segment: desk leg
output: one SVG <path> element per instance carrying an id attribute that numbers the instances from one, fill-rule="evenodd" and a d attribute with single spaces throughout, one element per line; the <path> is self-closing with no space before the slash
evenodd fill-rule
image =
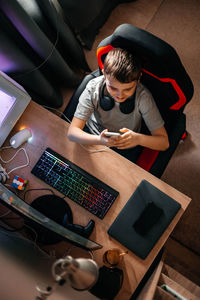
<path id="1" fill-rule="evenodd" d="M 162 257 L 164 249 L 164 247 L 163 247 L 158 254 L 151 265 L 141 281 L 134 292 L 129 300 L 136 300 L 139 294 L 143 288 L 147 281 L 150 277 L 160 261 Z"/>

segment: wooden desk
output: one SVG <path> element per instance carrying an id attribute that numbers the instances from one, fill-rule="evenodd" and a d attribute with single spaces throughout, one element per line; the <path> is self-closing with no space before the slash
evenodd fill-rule
<path id="1" fill-rule="evenodd" d="M 10 174 L 10 182 L 16 174 L 29 180 L 28 189 L 50 187 L 30 173 L 31 170 L 45 149 L 49 147 L 106 183 L 118 191 L 119 195 L 115 202 L 103 220 L 97 218 L 69 199 L 67 200 L 73 212 L 74 223 L 86 225 L 91 218 L 95 220 L 95 228 L 90 238 L 102 244 L 103 248 L 94 252 L 94 258 L 100 267 L 103 265 L 102 258 L 103 254 L 107 249 L 115 247 L 125 250 L 127 249 L 107 234 L 107 230 L 141 181 L 145 179 L 173 198 L 181 204 L 182 208 L 178 213 L 174 219 L 145 260 L 140 259 L 131 251 L 125 256 L 121 266 L 124 272 L 124 281 L 123 286 L 116 298 L 122 300 L 129 299 L 145 274 L 160 250 L 163 246 L 191 200 L 183 194 L 124 158 L 108 148 L 103 152 L 98 152 L 92 153 L 87 151 L 78 144 L 70 142 L 67 138 L 68 123 L 35 103 L 31 102 L 6 141 L 4 145 L 8 145 L 10 137 L 24 126 L 31 128 L 33 135 L 32 141 L 24 145 L 30 158 L 30 164 L 27 168 L 20 169 Z M 5 166 L 8 171 L 12 168 L 25 162 L 24 154 L 19 152 L 18 159 L 13 160 L 10 164 Z M 64 241 L 55 246 L 58 255 L 62 255 L 66 252 L 68 245 Z M 42 193 L 40 192 L 27 193 L 26 201 L 29 203 Z M 2 151 L 1 154 L 4 159 L 11 157 L 16 150 L 12 149 L 8 151 Z M 103 148 L 101 146 L 93 146 L 89 148 L 96 149 Z M 77 248 L 80 256 L 84 250 Z M 56 190 L 55 193 L 59 195 Z"/>

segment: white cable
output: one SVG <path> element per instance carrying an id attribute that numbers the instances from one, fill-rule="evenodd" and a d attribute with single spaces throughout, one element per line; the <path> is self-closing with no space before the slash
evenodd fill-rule
<path id="1" fill-rule="evenodd" d="M 6 171 L 6 169 L 1 166 L 1 163 L 0 165 L 0 182 L 5 183 L 8 178 L 9 178 L 9 176 Z"/>
<path id="2" fill-rule="evenodd" d="M 25 149 L 26 148 L 20 148 L 16 153 L 16 154 L 21 150 L 23 150 L 27 160 L 26 164 L 19 166 L 14 168 L 8 172 L 8 175 L 12 172 L 18 169 L 23 168 L 29 165 L 30 161 L 27 153 Z"/>
<path id="3" fill-rule="evenodd" d="M 101 152 L 105 151 L 105 150 L 110 148 L 109 146 L 105 146 L 105 147 L 100 149 L 96 149 L 92 150 L 93 149 L 89 149 L 86 147 L 82 145 L 84 144 L 79 143 L 80 146 L 87 151 L 92 153 Z M 43 106 L 43 107 L 49 109 L 53 110 L 57 112 L 66 119 L 68 123 L 71 123 L 71 119 L 70 121 L 65 114 L 58 110 L 48 106 L 44 105 Z"/>
<path id="4" fill-rule="evenodd" d="M 101 152 L 106 151 L 104 150 L 111 148 L 108 146 L 103 147 L 105 148 L 98 149 L 94 149 L 94 150 L 86 148 L 86 147 L 79 143 L 80 146 L 87 151 L 93 153 L 97 152 Z"/>
<path id="5" fill-rule="evenodd" d="M 13 156 L 14 157 L 12 157 L 7 161 L 3 160 L 1 156 L 0 155 L 0 160 L 1 158 L 2 162 L 6 164 L 12 161 L 20 151 L 24 151 L 25 157 L 26 155 L 26 160 L 27 160 L 26 164 L 19 166 L 14 168 L 8 172 L 7 173 L 8 175 L 15 170 L 22 168 L 23 168 L 29 165 L 30 161 L 27 153 L 25 149 L 26 148 L 21 148 L 17 150 Z M 1 150 L 11 148 L 11 146 L 6 146 L 8 147 L 4 147 L 0 149 Z"/>
<path id="6" fill-rule="evenodd" d="M 58 21 L 58 15 L 57 13 L 56 22 L 56 38 L 54 44 L 52 46 L 52 50 L 51 48 L 50 52 L 41 64 L 28 71 L 23 73 L 24 74 L 20 74 L 16 76 L 15 77 L 15 78 L 19 78 L 31 73 L 35 71 L 36 70 L 40 69 L 51 57 L 53 53 L 56 48 L 59 38 L 59 34 Z"/>
<path id="7" fill-rule="evenodd" d="M 63 255 L 62 259 L 63 257 L 63 259 L 67 256 L 72 256 L 70 254 L 73 248 L 77 247 L 72 245 L 68 250 L 67 248 L 67 253 Z M 92 260 L 94 260 L 94 255 L 93 250 L 88 250 L 90 249 L 86 250 L 90 255 Z"/>
<path id="8" fill-rule="evenodd" d="M 55 111 L 59 113 L 60 115 L 61 116 L 62 116 L 66 119 L 68 123 L 71 123 L 71 120 L 68 119 L 66 115 L 62 112 L 54 108 L 44 105 L 42 106 L 45 108 L 50 109 Z"/>

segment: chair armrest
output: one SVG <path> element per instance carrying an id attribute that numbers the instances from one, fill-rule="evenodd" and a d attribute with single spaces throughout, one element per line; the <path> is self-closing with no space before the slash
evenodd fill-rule
<path id="1" fill-rule="evenodd" d="M 173 127 L 168 133 L 170 146 L 169 147 L 166 151 L 159 151 L 153 150 L 146 148 L 144 148 L 138 159 L 136 163 L 138 165 L 155 176 L 159 178 L 161 177 L 168 163 L 176 149 L 186 129 L 186 117 L 184 113 L 181 113 L 177 119 L 176 118 L 176 122 Z"/>

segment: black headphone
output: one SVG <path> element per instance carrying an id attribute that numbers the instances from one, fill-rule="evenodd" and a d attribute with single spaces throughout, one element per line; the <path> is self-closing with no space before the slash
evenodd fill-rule
<path id="1" fill-rule="evenodd" d="M 100 97 L 100 106 L 104 111 L 108 111 L 112 109 L 114 107 L 115 103 L 115 101 L 112 96 L 108 94 L 109 95 L 104 95 L 104 91 L 106 84 L 107 83 L 104 83 Z M 119 108 L 120 106 L 120 111 L 125 114 L 129 114 L 129 113 L 133 112 L 135 105 L 135 98 L 136 90 L 133 95 L 125 100 L 125 101 L 120 103 Z"/>

